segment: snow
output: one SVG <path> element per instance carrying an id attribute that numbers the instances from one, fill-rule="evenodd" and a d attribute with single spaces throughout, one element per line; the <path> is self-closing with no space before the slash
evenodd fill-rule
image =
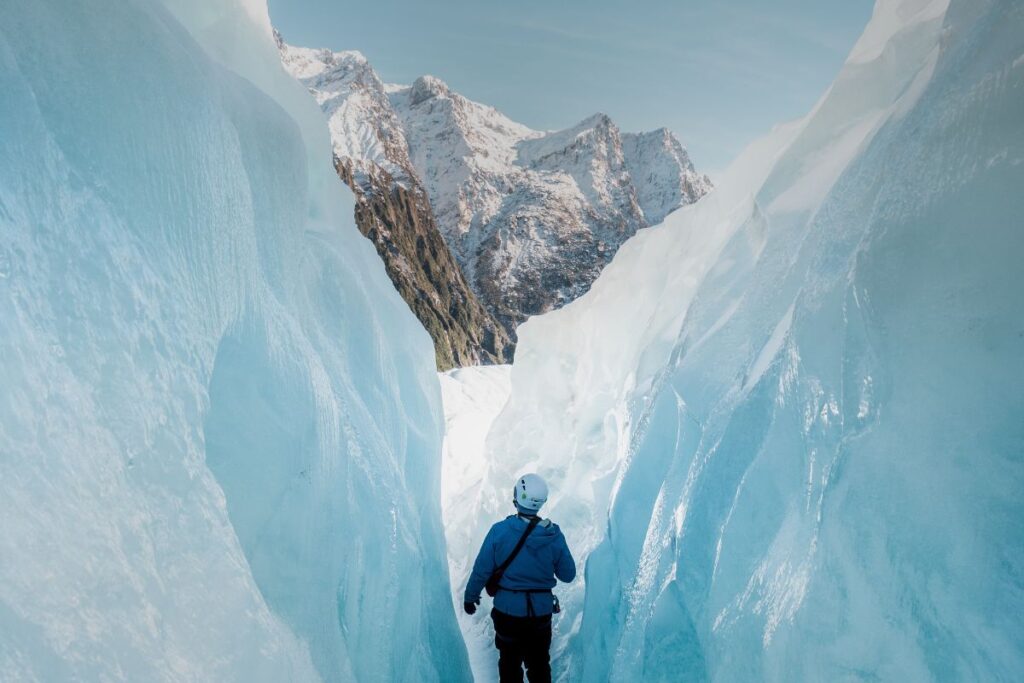
<path id="1" fill-rule="evenodd" d="M 408 151 L 400 123 L 390 107 L 384 85 L 364 56 L 358 51 L 335 52 L 291 46 L 278 39 L 281 59 L 287 71 L 307 87 L 327 116 L 333 152 L 336 157 L 367 161 L 383 168 L 395 178 L 402 179 L 408 175 Z"/>
<path id="2" fill-rule="evenodd" d="M 580 295 L 619 245 L 649 222 L 640 203 L 641 196 L 657 217 L 701 197 L 711 184 L 696 172 L 673 135 L 631 138 L 628 157 L 621 132 L 605 114 L 596 114 L 565 130 L 542 132 L 517 124 L 490 107 L 466 99 L 435 78 L 421 78 L 408 89 L 390 92 L 391 102 L 403 124 L 413 165 L 428 191 L 442 232 L 475 290 L 490 302 L 495 290 L 503 296 L 501 316 L 518 320 L 525 314 L 540 314 Z M 645 172 L 637 177 L 631 176 L 629 163 L 641 165 Z M 538 296 L 536 282 L 547 282 L 543 296 Z"/>
<path id="3" fill-rule="evenodd" d="M 462 611 L 462 598 L 476 552 L 482 539 L 474 537 L 473 532 L 478 526 L 474 517 L 482 484 L 488 477 L 488 462 L 484 457 L 486 436 L 493 421 L 503 408 L 509 395 L 511 366 L 496 365 L 461 368 L 439 375 L 446 421 L 442 473 L 442 504 L 449 549 L 449 570 L 453 600 L 469 651 L 474 680 L 478 683 L 497 681 L 497 656 L 493 643 L 494 633 L 489 619 L 469 616 Z"/>
<path id="4" fill-rule="evenodd" d="M 687 153 L 677 138 L 666 127 L 646 133 L 624 133 L 622 137 L 623 153 L 626 166 L 637 189 L 637 199 L 649 224 L 657 224 L 678 207 L 693 203 L 713 188 L 707 175 L 697 175 Z M 685 169 L 682 174 L 677 169 Z"/>
<path id="5" fill-rule="evenodd" d="M 1023 168 L 989 159 L 1016 159 L 1024 153 L 1024 75 L 1012 66 L 1024 47 L 1024 16 L 1013 2 L 935 2 L 884 0 L 835 82 L 806 118 L 778 128 L 743 154 L 710 195 L 628 240 L 582 299 L 521 325 L 509 397 L 486 437 L 487 466 L 476 503 L 476 543 L 505 509 L 507 485 L 521 471 L 536 470 L 549 481 L 553 496 L 544 512 L 560 525 L 585 568 L 584 579 L 558 589 L 565 610 L 556 622 L 555 665 L 561 680 L 1018 680 L 1024 672 L 1024 598 L 1018 589 L 1024 574 L 1024 471 L 1021 466 L 1024 365 L 1024 301 L 1019 295 Z M 475 543 L 451 544 L 453 568 L 468 560 Z"/>
<path id="6" fill-rule="evenodd" d="M 327 131 L 313 101 L 281 70 L 263 3 L 197 0 L 161 3 L 87 0 L 74 3 L 16 3 L 5 6 L 0 43 L 0 356 L 0 680 L 275 681 L 470 680 L 468 661 L 451 605 L 439 500 L 442 414 L 430 340 L 392 287 L 372 247 L 352 225 L 352 203 L 332 169 Z"/>

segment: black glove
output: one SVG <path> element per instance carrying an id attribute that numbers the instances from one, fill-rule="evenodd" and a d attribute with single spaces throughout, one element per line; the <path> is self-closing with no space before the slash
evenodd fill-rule
<path id="1" fill-rule="evenodd" d="M 472 615 L 477 611 L 477 607 L 476 603 L 472 602 L 466 601 L 463 606 L 464 606 L 464 610 L 467 614 Z"/>

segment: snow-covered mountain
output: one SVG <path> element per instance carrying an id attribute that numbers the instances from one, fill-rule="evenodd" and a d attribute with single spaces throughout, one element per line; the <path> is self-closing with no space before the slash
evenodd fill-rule
<path id="1" fill-rule="evenodd" d="M 357 51 L 335 52 L 291 46 L 284 43 L 279 34 L 275 34 L 283 64 L 288 72 L 307 87 L 327 116 L 335 156 L 344 159 L 351 159 L 361 166 L 373 164 L 385 170 L 398 180 L 407 180 L 411 171 L 407 146 L 400 121 L 390 105 L 384 84 L 362 54 Z"/>
<path id="2" fill-rule="evenodd" d="M 356 222 L 361 232 L 373 242 L 393 283 L 433 338 L 438 369 L 510 361 L 514 346 L 506 329 L 486 309 L 473 292 L 437 226 L 428 195 L 410 161 L 402 126 L 389 101 L 384 86 L 364 57 L 357 52 L 333 52 L 287 46 L 276 36 L 282 60 L 289 71 L 309 88 L 328 117 L 336 170 L 356 195 Z"/>
<path id="3" fill-rule="evenodd" d="M 628 170 L 637 188 L 639 202 L 646 220 L 651 224 L 659 223 L 670 213 L 681 206 L 695 202 L 712 188 L 708 176 L 695 173 L 686 150 L 668 128 L 661 128 L 654 131 L 639 134 L 629 133 L 622 134 L 623 153 Z"/>
<path id="4" fill-rule="evenodd" d="M 684 148 L 668 129 L 625 135 L 605 114 L 596 114 L 565 131 L 539 132 L 509 119 L 496 109 L 467 99 L 433 76 L 419 77 L 411 86 L 385 85 L 361 53 L 299 48 L 280 43 L 285 68 L 307 86 L 327 115 L 336 158 L 351 161 L 357 176 L 375 166 L 385 169 L 400 183 L 426 189 L 437 225 L 476 296 L 509 333 L 527 317 L 557 308 L 584 293 L 621 244 L 639 229 L 661 221 L 670 211 L 697 200 L 712 187 L 709 178 L 696 172 Z"/>

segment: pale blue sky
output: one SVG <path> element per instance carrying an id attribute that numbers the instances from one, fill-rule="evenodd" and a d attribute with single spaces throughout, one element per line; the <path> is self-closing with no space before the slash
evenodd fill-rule
<path id="1" fill-rule="evenodd" d="M 668 126 L 682 139 L 700 170 L 722 170 L 745 145 L 780 122 L 804 115 L 829 84 L 870 16 L 872 0 L 628 0 L 363 0 L 269 0 L 272 20 L 288 42 L 301 46 L 362 50 L 386 82 L 409 83 L 423 73 L 435 75 L 469 98 L 494 106 L 514 119 L 537 129 L 562 129 L 598 111 L 606 112 L 627 132 Z"/>

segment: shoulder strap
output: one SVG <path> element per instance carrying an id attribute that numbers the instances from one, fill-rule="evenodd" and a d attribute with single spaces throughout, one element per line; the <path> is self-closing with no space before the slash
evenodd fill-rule
<path id="1" fill-rule="evenodd" d="M 495 571 L 493 575 L 495 581 L 500 580 L 505 571 L 519 553 L 529 535 L 540 521 L 540 517 L 535 517 L 529 522 L 527 527 L 519 539 L 516 545 L 508 557 L 504 561 Z"/>

